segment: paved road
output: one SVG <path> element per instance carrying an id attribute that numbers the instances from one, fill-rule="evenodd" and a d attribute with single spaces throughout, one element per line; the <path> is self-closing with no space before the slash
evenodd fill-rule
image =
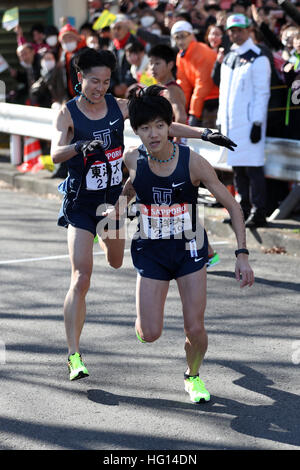
<path id="1" fill-rule="evenodd" d="M 62 305 L 69 281 L 70 268 L 66 252 L 66 231 L 55 226 L 59 201 L 1 188 L 0 193 L 0 366 L 1 388 L 0 449 L 51 450 L 71 449 L 120 450 L 223 450 L 300 449 L 300 418 L 299 381 L 300 353 L 299 308 L 299 264 L 296 258 L 285 255 L 270 255 L 252 251 L 251 258 L 257 281 L 251 289 L 240 290 L 233 277 L 233 246 L 214 239 L 222 261 L 208 276 L 207 328 L 209 337 L 209 347 L 201 375 L 212 395 L 211 403 L 198 406 L 191 404 L 183 390 L 184 344 L 181 309 L 175 283 L 171 284 L 167 301 L 164 334 L 155 344 L 143 345 L 136 341 L 133 328 L 135 317 L 135 275 L 128 250 L 123 268 L 117 271 L 107 267 L 99 248 L 95 246 L 95 263 L 91 289 L 88 296 L 88 315 L 82 338 L 82 351 L 91 375 L 86 379 L 73 383 L 68 381 Z"/>

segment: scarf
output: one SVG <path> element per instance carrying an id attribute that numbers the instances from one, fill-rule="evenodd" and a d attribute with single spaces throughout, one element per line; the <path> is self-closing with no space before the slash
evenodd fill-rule
<path id="1" fill-rule="evenodd" d="M 121 40 L 115 39 L 113 39 L 114 46 L 115 46 L 117 50 L 123 49 L 125 46 L 130 36 L 130 32 L 128 32 L 126 36 L 122 39 Z"/>

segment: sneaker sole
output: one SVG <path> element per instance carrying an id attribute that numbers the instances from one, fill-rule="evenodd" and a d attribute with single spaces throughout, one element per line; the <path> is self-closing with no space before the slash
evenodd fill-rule
<path id="1" fill-rule="evenodd" d="M 89 374 L 84 372 L 85 371 L 79 371 L 77 375 L 71 378 L 70 377 L 70 381 L 72 381 L 84 378 L 89 376 Z"/>
<path id="2" fill-rule="evenodd" d="M 196 401 L 192 400 L 190 396 L 190 399 L 191 403 L 192 403 L 196 405 L 202 403 L 208 403 L 210 400 L 210 398 L 206 399 L 204 398 L 199 399 L 201 400 Z M 189 395 L 189 392 L 185 386 L 185 390 Z"/>

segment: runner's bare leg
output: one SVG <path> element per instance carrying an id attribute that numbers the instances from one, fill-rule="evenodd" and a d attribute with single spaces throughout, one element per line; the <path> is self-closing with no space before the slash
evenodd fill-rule
<path id="1" fill-rule="evenodd" d="M 91 232 L 69 225 L 68 230 L 68 246 L 72 269 L 70 287 L 65 299 L 64 306 L 64 317 L 67 340 L 69 351 L 69 355 L 80 351 L 79 345 L 81 332 L 84 324 L 86 313 L 86 304 L 85 299 L 89 288 L 93 265 L 93 248 L 94 238 Z"/>

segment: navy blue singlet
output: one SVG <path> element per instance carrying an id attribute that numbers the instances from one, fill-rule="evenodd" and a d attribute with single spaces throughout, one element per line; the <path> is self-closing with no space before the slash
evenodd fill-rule
<path id="1" fill-rule="evenodd" d="M 179 153 L 177 165 L 172 174 L 166 177 L 159 176 L 153 173 L 149 167 L 148 158 L 144 146 L 139 147 L 139 154 L 135 179 L 133 183 L 136 193 L 137 208 L 139 215 L 139 223 L 138 230 L 132 242 L 131 249 L 133 264 L 141 276 L 162 280 L 171 280 L 202 269 L 207 261 L 207 237 L 204 229 L 198 224 L 197 213 L 197 207 L 198 187 L 194 186 L 191 181 L 189 168 L 190 154 L 190 147 L 179 145 Z"/>
<path id="2" fill-rule="evenodd" d="M 185 211 L 184 204 L 189 204 L 189 208 L 195 208 L 197 202 L 198 192 L 198 188 L 192 184 L 190 177 L 189 163 L 190 159 L 190 148 L 182 145 L 178 145 L 179 153 L 177 165 L 173 173 L 166 177 L 159 176 L 152 172 L 148 163 L 148 158 L 144 146 L 139 146 L 139 157 L 137 161 L 137 165 L 136 176 L 133 185 L 136 192 L 136 202 L 142 205 L 143 211 L 146 215 L 146 208 L 148 209 L 149 223 L 154 223 L 157 221 L 155 216 L 151 221 L 150 212 L 150 205 L 153 208 L 160 205 L 162 208 L 171 207 L 175 208 L 175 212 L 170 213 L 171 217 L 177 215 L 176 207 L 182 206 L 182 215 Z M 193 216 L 191 229 L 194 229 L 194 225 L 195 221 Z M 163 213 L 161 215 L 163 219 L 167 214 Z M 155 238 L 163 238 L 163 236 L 155 236 Z M 153 238 L 150 233 L 148 238 Z"/>
<path id="3" fill-rule="evenodd" d="M 97 120 L 88 119 L 80 110 L 77 105 L 78 96 L 72 99 L 66 105 L 72 117 L 74 130 L 74 135 L 71 144 L 81 140 L 101 140 L 107 158 L 112 168 L 111 183 L 109 192 L 106 191 L 108 177 L 106 163 L 97 160 L 88 165 L 81 152 L 67 161 L 69 175 L 65 181 L 60 185 L 60 189 L 65 195 L 57 224 L 67 227 L 69 224 L 92 231 L 92 225 L 83 212 L 88 212 L 94 218 L 98 205 L 107 202 L 114 205 L 122 190 L 122 159 L 124 147 L 123 133 L 124 129 L 124 119 L 116 100 L 111 94 L 106 94 L 105 98 L 107 106 L 107 113 L 104 118 Z M 95 222 L 100 220 L 95 218 Z M 78 212 L 79 207 L 81 212 Z"/>

